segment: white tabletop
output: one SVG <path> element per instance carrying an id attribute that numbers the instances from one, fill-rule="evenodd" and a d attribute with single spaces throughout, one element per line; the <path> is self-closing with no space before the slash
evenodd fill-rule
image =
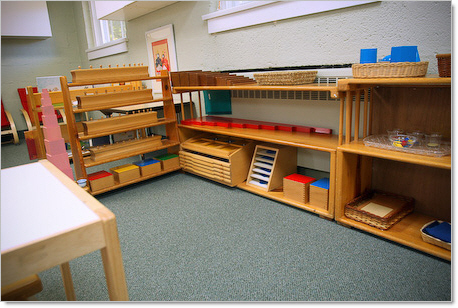
<path id="1" fill-rule="evenodd" d="M 54 234 L 70 230 L 79 226 L 98 221 L 101 219 L 49 171 L 39 162 L 29 164 L 1 170 L 1 252 L 48 237 Z"/>

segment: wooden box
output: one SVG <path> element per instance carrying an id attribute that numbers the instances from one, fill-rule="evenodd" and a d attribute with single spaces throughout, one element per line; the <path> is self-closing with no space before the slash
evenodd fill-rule
<path id="1" fill-rule="evenodd" d="M 166 154 L 155 157 L 155 159 L 161 161 L 162 166 L 162 170 L 166 170 L 174 168 L 178 168 L 180 166 L 179 157 L 177 154 Z"/>
<path id="2" fill-rule="evenodd" d="M 161 167 L 161 163 L 159 160 L 153 159 L 148 159 L 140 161 L 139 161 L 132 163 L 135 165 L 139 167 L 141 176 L 147 176 L 155 174 L 161 172 L 162 168 Z"/>
<path id="3" fill-rule="evenodd" d="M 231 186 L 235 186 L 242 183 L 246 179 L 254 149 L 254 145 L 252 141 L 239 138 L 212 134 L 203 134 L 189 139 L 181 144 L 180 159 L 180 163 L 184 171 L 193 173 L 220 183 Z"/>
<path id="4" fill-rule="evenodd" d="M 328 208 L 329 190 L 329 178 L 323 178 L 311 184 L 310 185 L 310 196 L 309 201 L 311 205 L 327 210 Z"/>
<path id="5" fill-rule="evenodd" d="M 292 174 L 283 178 L 283 189 L 284 197 L 304 204 L 309 202 L 309 185 L 317 179 L 303 175 L 297 174 Z"/>
<path id="6" fill-rule="evenodd" d="M 106 171 L 99 171 L 94 173 L 88 174 L 88 178 L 90 187 L 92 192 L 93 192 L 107 188 L 108 188 L 115 185 L 114 178 L 113 174 L 110 173 Z"/>
<path id="7" fill-rule="evenodd" d="M 119 166 L 112 168 L 110 168 L 110 170 L 113 174 L 116 182 L 119 183 L 123 183 L 136 179 L 140 177 L 140 170 L 138 166 L 131 164 L 127 164 Z"/>

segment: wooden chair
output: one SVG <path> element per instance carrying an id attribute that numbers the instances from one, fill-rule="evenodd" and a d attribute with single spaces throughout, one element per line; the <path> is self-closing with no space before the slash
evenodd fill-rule
<path id="1" fill-rule="evenodd" d="M 15 123 L 11 114 L 11 113 L 4 109 L 3 103 L 1 100 L 1 135 L 12 135 L 13 137 L 12 141 L 15 145 L 19 143 L 19 139 Z"/>

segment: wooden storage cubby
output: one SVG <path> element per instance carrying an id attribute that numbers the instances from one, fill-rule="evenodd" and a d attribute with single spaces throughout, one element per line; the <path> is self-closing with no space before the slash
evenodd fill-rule
<path id="1" fill-rule="evenodd" d="M 336 220 L 340 223 L 359 229 L 447 260 L 451 260 L 451 251 L 423 241 L 420 229 L 427 223 L 433 220 L 451 221 L 451 155 L 438 157 L 399 152 L 391 150 L 365 146 L 363 140 L 357 138 L 359 130 L 355 128 L 354 140 L 348 139 L 343 145 L 339 146 L 337 156 L 337 177 Z M 409 131 L 417 129 L 427 133 L 440 132 L 446 140 L 451 138 L 451 99 L 450 78 L 418 78 L 414 79 L 392 79 L 370 80 L 348 80 L 342 86 L 350 91 L 349 98 L 357 93 L 370 87 L 371 95 L 371 109 L 361 115 L 367 119 L 367 131 L 369 135 L 385 134 L 388 129 L 399 128 Z M 379 190 L 414 198 L 414 211 L 387 230 L 383 231 L 345 216 L 345 204 L 362 194 L 366 190 Z M 347 112 L 352 113 L 351 105 L 347 104 Z M 359 113 L 354 116 L 359 121 Z"/>
<path id="2" fill-rule="evenodd" d="M 248 140 L 212 134 L 201 134 L 201 135 L 188 139 L 181 144 L 180 159 L 180 163 L 184 171 L 190 172 L 216 181 L 231 186 L 235 186 L 244 181 L 245 181 L 250 164 L 252 155 L 254 148 L 254 143 Z"/>
<path id="3" fill-rule="evenodd" d="M 257 145 L 253 157 L 247 179 L 246 185 L 251 186 L 266 191 L 271 191 L 280 187 L 283 185 L 283 178 L 291 174 L 296 173 L 297 169 L 297 149 L 292 147 L 270 145 L 264 144 L 262 145 Z"/>
<path id="4" fill-rule="evenodd" d="M 76 179 L 87 178 L 88 174 L 87 169 L 93 167 L 131 157 L 133 162 L 135 156 L 166 149 L 170 153 L 177 153 L 179 144 L 176 116 L 171 90 L 168 71 L 163 71 L 160 76 L 149 77 L 147 66 L 133 66 L 125 67 L 90 69 L 80 69 L 72 71 L 72 82 L 68 83 L 66 77 L 61 77 L 61 85 L 68 125 L 68 133 L 72 150 Z M 78 106 L 73 107 L 69 89 L 74 86 L 80 86 L 100 84 L 132 82 L 142 80 L 159 80 L 162 84 L 162 98 L 154 99 L 151 89 L 124 90 L 111 93 L 98 92 L 90 95 L 77 95 Z M 151 127 L 164 124 L 166 133 L 165 139 L 161 136 L 144 136 L 103 146 L 89 148 L 91 156 L 83 158 L 80 142 L 84 140 Z M 75 119 L 75 114 L 118 107 L 131 106 L 159 101 L 163 103 L 164 114 L 163 118 L 157 118 L 157 113 L 152 111 L 88 121 L 77 123 Z M 89 191 L 93 194 L 98 194 L 147 179 L 180 169 L 180 166 L 174 168 L 155 173 L 127 178 L 112 185 L 96 191 Z M 82 125 L 84 129 L 77 129 L 77 125 Z"/>

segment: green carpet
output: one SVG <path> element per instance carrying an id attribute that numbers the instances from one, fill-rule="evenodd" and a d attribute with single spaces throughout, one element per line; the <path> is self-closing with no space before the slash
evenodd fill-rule
<path id="1" fill-rule="evenodd" d="M 451 263 L 360 231 L 340 226 L 336 222 L 323 219 L 314 214 L 234 188 L 230 188 L 189 174 L 176 172 L 95 197 L 116 214 L 130 300 L 137 301 L 451 301 Z M 108 300 L 103 268 L 99 251 L 70 262 L 77 299 L 81 301 Z M 59 269 L 54 268 L 40 274 L 45 289 L 36 296 L 40 301 L 64 301 L 65 297 Z M 2 146 L 2 169 L 7 160 L 4 149 L 15 145 Z M 18 152 L 14 149 L 7 153 Z"/>

